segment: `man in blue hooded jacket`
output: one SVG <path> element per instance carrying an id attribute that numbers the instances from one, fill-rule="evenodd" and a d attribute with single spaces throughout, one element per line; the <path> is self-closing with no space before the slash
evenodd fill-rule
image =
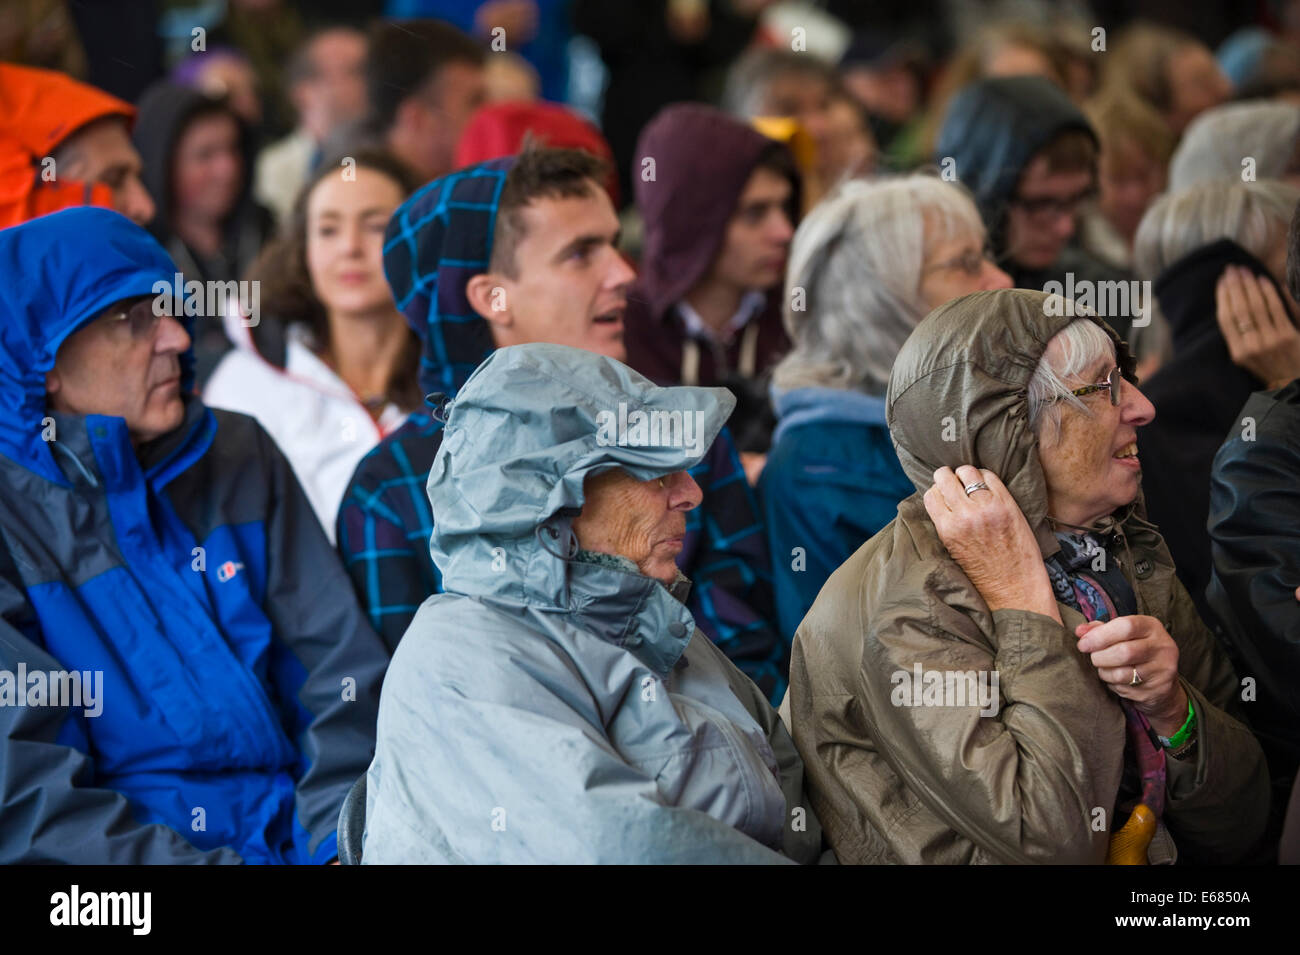
<path id="1" fill-rule="evenodd" d="M 0 578 L 0 863 L 323 863 L 335 859 L 337 814 L 348 789 L 370 760 L 385 653 L 348 589 L 344 573 L 283 455 L 251 417 L 207 409 L 192 393 L 194 363 L 188 327 L 157 306 L 176 269 L 152 236 L 114 211 L 78 207 L 0 231 Z"/>

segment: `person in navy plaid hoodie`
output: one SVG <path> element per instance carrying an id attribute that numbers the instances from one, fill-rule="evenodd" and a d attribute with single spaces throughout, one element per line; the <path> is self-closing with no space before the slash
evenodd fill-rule
<path id="1" fill-rule="evenodd" d="M 537 340 L 570 345 L 624 359 L 623 314 L 633 273 L 616 250 L 618 222 L 602 186 L 604 171 L 600 161 L 580 151 L 529 147 L 520 155 L 476 164 L 429 183 L 398 209 L 388 227 L 383 264 L 397 304 L 424 343 L 419 376 L 426 393 L 453 396 L 473 371 L 497 347 Z M 690 472 L 704 492 L 703 504 L 688 514 L 687 536 L 678 563 L 694 584 L 688 605 L 699 626 L 776 704 L 785 694 L 789 650 L 775 628 L 770 565 L 760 513 L 730 434 L 724 429 L 702 462 Z M 441 438 L 441 422 L 428 411 L 417 411 L 362 460 L 343 499 L 337 522 L 337 545 L 364 608 L 390 649 L 394 649 L 423 600 L 443 589 L 428 547 L 434 519 L 424 486 Z"/>

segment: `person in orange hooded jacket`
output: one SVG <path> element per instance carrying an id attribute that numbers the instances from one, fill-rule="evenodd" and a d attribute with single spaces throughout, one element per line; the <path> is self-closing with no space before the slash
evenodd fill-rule
<path id="1" fill-rule="evenodd" d="M 58 72 L 0 63 L 0 229 L 70 206 L 95 205 L 113 208 L 142 225 L 154 217 L 155 205 L 140 179 L 141 161 L 128 135 L 136 113 L 130 104 Z"/>

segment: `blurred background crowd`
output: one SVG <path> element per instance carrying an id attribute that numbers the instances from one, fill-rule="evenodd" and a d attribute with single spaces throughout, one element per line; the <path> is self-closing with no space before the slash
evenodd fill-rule
<path id="1" fill-rule="evenodd" d="M 1261 391 L 1295 415 L 1300 339 L 1295 323 L 1300 282 L 1293 217 L 1300 199 L 1300 1 L 969 0 L 6 0 L 0 20 L 0 231 L 72 205 L 109 206 L 148 230 L 174 262 L 178 281 L 255 283 L 257 298 L 194 323 L 195 389 L 208 405 L 254 416 L 285 454 L 328 540 L 336 546 L 370 624 L 393 650 L 422 600 L 442 585 L 427 549 L 432 518 L 422 492 L 435 447 L 425 393 L 455 390 L 493 346 L 531 340 L 572 344 L 621 359 L 659 385 L 726 385 L 738 409 L 694 477 L 704 492 L 679 562 L 696 582 L 695 619 L 775 705 L 785 695 L 793 635 L 832 572 L 891 520 L 914 488 L 897 456 L 883 410 L 892 367 L 909 334 L 929 312 L 967 293 L 999 289 L 1108 289 L 1123 305 L 1100 312 L 1130 347 L 1156 418 L 1139 432 L 1145 501 L 1194 604 L 1243 666 L 1276 681 L 1257 726 L 1282 793 L 1300 762 L 1294 604 L 1261 603 L 1250 581 L 1270 559 L 1249 554 L 1249 539 L 1275 531 L 1277 520 L 1240 505 L 1244 489 L 1300 479 L 1252 467 L 1255 434 L 1234 443 L 1243 406 Z M 519 244 L 512 326 L 498 325 L 475 278 L 493 258 L 493 220 L 595 177 L 617 222 L 597 217 L 572 256 L 607 243 L 619 253 L 577 279 L 558 281 Z M 601 165 L 530 159 L 532 182 L 480 195 L 460 172 L 500 184 L 508 167 L 492 164 L 528 146 L 582 150 Z M 464 201 L 459 219 L 428 184 Z M 394 544 L 376 549 L 388 520 Z"/>

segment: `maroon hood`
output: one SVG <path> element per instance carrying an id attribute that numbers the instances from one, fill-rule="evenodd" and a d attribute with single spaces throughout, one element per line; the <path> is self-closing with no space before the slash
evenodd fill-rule
<path id="1" fill-rule="evenodd" d="M 770 150 L 787 148 L 740 121 L 712 107 L 692 102 L 666 106 L 644 127 L 637 144 L 633 173 L 636 204 L 644 220 L 645 234 L 638 285 L 655 317 L 680 299 L 705 275 L 721 247 L 727 226 L 746 182 L 762 157 Z M 800 181 L 793 179 L 793 208 L 800 208 Z M 654 159 L 654 180 L 645 180 L 646 158 Z"/>

